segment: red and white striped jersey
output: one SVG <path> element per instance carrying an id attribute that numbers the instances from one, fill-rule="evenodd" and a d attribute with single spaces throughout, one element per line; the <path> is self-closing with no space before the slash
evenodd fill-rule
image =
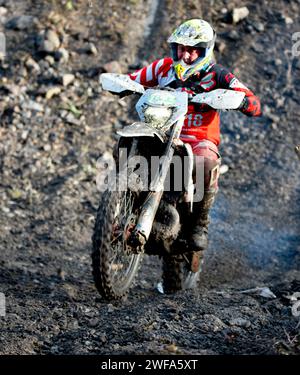
<path id="1" fill-rule="evenodd" d="M 198 93 L 206 91 L 210 91 L 219 88 L 229 89 L 246 92 L 247 104 L 241 111 L 248 116 L 258 116 L 261 114 L 260 109 L 260 100 L 228 70 L 219 64 L 212 62 L 205 71 L 201 71 L 195 74 L 186 81 L 182 82 L 176 76 L 173 67 L 173 60 L 170 58 L 165 58 L 156 60 L 149 65 L 129 75 L 131 79 L 141 84 L 146 87 L 153 87 L 155 86 L 164 87 L 168 86 L 186 91 L 190 93 Z M 218 111 L 206 105 L 193 104 L 189 104 L 187 113 L 181 134 L 181 138 L 186 141 L 193 139 L 200 140 L 207 139 L 218 146 L 220 142 L 220 116 Z"/>
<path id="2" fill-rule="evenodd" d="M 157 60 L 153 62 L 148 66 L 141 69 L 129 75 L 131 79 L 141 84 L 146 87 L 153 87 L 155 86 L 164 87 L 168 86 L 168 84 L 176 79 L 175 72 L 172 66 L 173 62 L 172 58 L 162 58 L 164 59 Z"/>

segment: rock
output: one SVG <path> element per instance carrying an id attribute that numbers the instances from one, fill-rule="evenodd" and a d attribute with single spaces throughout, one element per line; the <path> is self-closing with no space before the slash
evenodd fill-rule
<path id="1" fill-rule="evenodd" d="M 56 11 L 51 11 L 48 16 L 48 20 L 53 24 L 55 24 L 55 25 L 65 21 L 65 19 L 63 15 L 55 12 Z"/>
<path id="2" fill-rule="evenodd" d="M 63 281 L 65 281 L 65 277 L 66 275 L 65 271 L 60 268 L 57 270 L 57 276 Z"/>
<path id="3" fill-rule="evenodd" d="M 76 119 L 72 113 L 69 113 L 65 118 L 65 119 L 69 124 L 79 126 L 81 124 L 80 120 Z"/>
<path id="4" fill-rule="evenodd" d="M 295 151 L 299 159 L 300 159 L 300 145 L 296 145 L 298 146 L 295 146 Z"/>
<path id="5" fill-rule="evenodd" d="M 98 54 L 98 50 L 97 49 L 93 43 L 90 43 L 88 44 L 86 49 L 87 53 L 92 53 L 90 54 L 96 55 Z"/>
<path id="6" fill-rule="evenodd" d="M 70 321 L 67 324 L 67 328 L 71 330 L 77 330 L 79 326 L 79 324 L 78 320 L 74 319 Z"/>
<path id="7" fill-rule="evenodd" d="M 6 207 L 1 207 L 2 211 L 3 212 L 7 214 L 10 213 L 10 208 Z"/>
<path id="8" fill-rule="evenodd" d="M 88 87 L 86 92 L 88 97 L 92 97 L 94 94 L 93 93 L 93 89 L 90 87 Z M 127 103 L 126 106 L 127 108 Z"/>
<path id="9" fill-rule="evenodd" d="M 100 340 L 102 343 L 106 343 L 107 341 L 107 337 L 105 333 L 102 333 L 100 336 Z"/>
<path id="10" fill-rule="evenodd" d="M 269 113 L 264 116 L 270 119 L 271 121 L 272 119 L 272 122 L 276 124 L 280 123 L 280 116 L 277 115 L 272 113 Z"/>
<path id="11" fill-rule="evenodd" d="M 28 74 L 27 69 L 24 67 L 22 67 L 19 71 L 20 76 L 24 78 L 27 78 Z"/>
<path id="12" fill-rule="evenodd" d="M 13 84 L 10 84 L 3 86 L 9 91 L 16 97 L 21 95 L 22 90 L 20 86 Z"/>
<path id="13" fill-rule="evenodd" d="M 64 283 L 61 288 L 61 289 L 65 291 L 67 295 L 71 300 L 75 299 L 75 298 L 77 295 L 77 290 L 74 286 L 70 284 Z"/>
<path id="14" fill-rule="evenodd" d="M 245 28 L 245 30 L 249 33 L 254 34 L 255 32 L 254 27 L 252 25 L 248 24 L 247 24 Z"/>
<path id="15" fill-rule="evenodd" d="M 71 74 L 64 74 L 62 78 L 62 82 L 63 86 L 67 86 L 74 81 L 75 77 L 75 75 Z"/>
<path id="16" fill-rule="evenodd" d="M 66 110 L 62 110 L 60 113 L 60 117 L 63 119 L 65 119 L 67 117 L 68 113 L 68 111 Z"/>
<path id="17" fill-rule="evenodd" d="M 6 8 L 1 6 L 0 9 L 0 17 L 3 16 L 5 16 L 7 13 L 7 9 Z"/>
<path id="18" fill-rule="evenodd" d="M 265 47 L 260 43 L 254 42 L 251 46 L 251 47 L 255 52 L 259 53 L 263 53 L 265 51 Z"/>
<path id="19" fill-rule="evenodd" d="M 261 32 L 265 30 L 265 28 L 262 22 L 253 22 L 252 25 L 254 29 L 258 32 Z"/>
<path id="20" fill-rule="evenodd" d="M 210 331 L 217 332 L 222 330 L 227 327 L 225 323 L 220 319 L 214 315 L 210 314 L 205 314 L 203 318 L 204 318 L 204 322 L 203 327 L 206 331 Z"/>
<path id="21" fill-rule="evenodd" d="M 271 108 L 267 105 L 265 104 L 263 107 L 263 112 L 266 116 L 266 114 L 271 113 Z"/>
<path id="22" fill-rule="evenodd" d="M 6 20 L 7 9 L 4 7 L 0 7 L 0 23 L 5 24 Z"/>
<path id="23" fill-rule="evenodd" d="M 108 304 L 107 307 L 107 312 L 110 313 L 114 312 L 116 309 L 114 305 L 112 304 Z"/>
<path id="24" fill-rule="evenodd" d="M 24 130 L 21 135 L 21 139 L 24 140 L 26 140 L 28 138 L 29 132 L 28 130 Z"/>
<path id="25" fill-rule="evenodd" d="M 234 8 L 232 12 L 232 20 L 234 24 L 236 24 L 240 22 L 240 21 L 244 19 L 249 15 L 249 11 L 247 7 L 243 7 L 239 8 Z"/>
<path id="26" fill-rule="evenodd" d="M 228 172 L 229 168 L 228 165 L 224 164 L 222 164 L 220 168 L 220 174 L 224 174 Z"/>
<path id="27" fill-rule="evenodd" d="M 46 40 L 45 40 L 41 46 L 39 50 L 40 51 L 47 52 L 47 53 L 56 51 L 54 46 L 50 41 Z"/>
<path id="28" fill-rule="evenodd" d="M 22 15 L 13 18 L 6 23 L 6 28 L 16 30 L 25 30 L 31 28 L 33 26 L 35 19 L 33 16 L 26 15 Z"/>
<path id="29" fill-rule="evenodd" d="M 90 319 L 88 323 L 89 327 L 96 327 L 99 323 L 100 322 L 98 318 L 94 318 Z"/>
<path id="30" fill-rule="evenodd" d="M 50 348 L 50 352 L 53 354 L 58 354 L 59 352 L 59 347 L 57 346 L 53 346 Z M 60 331 L 60 329 L 57 325 L 58 331 Z"/>
<path id="31" fill-rule="evenodd" d="M 289 25 L 294 23 L 293 19 L 287 16 L 283 16 L 284 20 L 286 25 Z"/>
<path id="32" fill-rule="evenodd" d="M 48 54 L 45 58 L 45 59 L 48 63 L 49 65 L 53 65 L 55 62 L 55 60 L 53 56 L 49 55 Z"/>
<path id="33" fill-rule="evenodd" d="M 27 101 L 29 102 L 24 102 L 22 106 L 23 109 L 32 110 L 38 112 L 43 112 L 44 110 L 44 109 L 43 105 L 32 100 Z"/>
<path id="34" fill-rule="evenodd" d="M 25 63 L 26 67 L 37 72 L 40 72 L 40 67 L 38 63 L 33 59 L 30 56 L 26 61 Z"/>
<path id="35" fill-rule="evenodd" d="M 156 286 L 157 291 L 162 294 L 164 294 L 164 291 L 162 282 L 158 282 Z"/>
<path id="36" fill-rule="evenodd" d="M 48 71 L 50 69 L 50 65 L 48 61 L 45 58 L 43 61 L 42 59 L 39 63 L 39 65 L 42 71 L 45 72 L 43 71 Z"/>
<path id="37" fill-rule="evenodd" d="M 231 30 L 231 31 L 227 33 L 227 37 L 232 40 L 235 41 L 239 40 L 239 33 L 235 30 Z"/>
<path id="38" fill-rule="evenodd" d="M 60 40 L 57 34 L 54 30 L 48 29 L 45 34 L 45 39 L 52 45 L 54 49 L 58 49 L 60 45 Z"/>
<path id="39" fill-rule="evenodd" d="M 16 200 L 20 199 L 22 196 L 23 195 L 22 191 L 21 191 L 18 189 L 11 189 L 10 191 L 9 189 L 9 194 L 11 199 Z"/>
<path id="40" fill-rule="evenodd" d="M 262 287 L 259 293 L 260 296 L 267 298 L 277 298 L 275 294 L 267 287 L 263 287 L 263 289 Z"/>
<path id="41" fill-rule="evenodd" d="M 110 61 L 112 62 L 105 63 L 103 67 L 106 72 L 111 73 L 120 73 L 121 75 L 122 71 L 121 67 L 119 63 L 120 62 L 115 61 Z"/>
<path id="42" fill-rule="evenodd" d="M 251 322 L 248 320 L 241 318 L 234 318 L 236 319 L 231 319 L 229 322 L 229 323 L 231 326 L 235 326 L 249 328 L 251 326 Z"/>
<path id="43" fill-rule="evenodd" d="M 249 289 L 245 290 L 239 292 L 241 293 L 250 294 L 252 294 L 258 295 L 266 298 L 277 298 L 275 294 L 267 287 L 258 287 Z"/>
<path id="44" fill-rule="evenodd" d="M 177 346 L 174 344 L 167 344 L 169 345 L 165 345 L 164 349 L 165 349 L 167 353 L 177 353 L 179 350 L 178 346 Z"/>
<path id="45" fill-rule="evenodd" d="M 221 55 L 224 51 L 226 47 L 226 45 L 223 41 L 220 41 L 216 42 L 216 47 L 217 51 L 221 53 Z"/>
<path id="46" fill-rule="evenodd" d="M 54 30 L 50 29 L 47 30 L 42 32 L 39 36 L 37 40 L 38 47 L 38 51 L 49 53 L 55 52 L 59 47 L 60 45 L 60 40 L 57 34 Z"/>
<path id="47" fill-rule="evenodd" d="M 59 48 L 55 53 L 54 58 L 61 63 L 67 63 L 69 60 L 69 52 L 64 48 Z"/>
<path id="48" fill-rule="evenodd" d="M 277 130 L 278 128 L 277 124 L 272 122 L 271 125 L 271 126 L 273 130 Z"/>
<path id="49" fill-rule="evenodd" d="M 46 92 L 46 99 L 48 100 L 52 98 L 52 97 L 61 93 L 61 88 L 59 87 L 54 87 L 50 89 Z"/>

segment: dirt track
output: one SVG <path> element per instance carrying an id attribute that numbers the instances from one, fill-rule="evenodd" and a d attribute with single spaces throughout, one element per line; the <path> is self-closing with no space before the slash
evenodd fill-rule
<path id="1" fill-rule="evenodd" d="M 7 13 L 0 18 L 7 41 L 7 58 L 0 67 L 1 86 L 0 161 L 0 291 L 6 295 L 6 317 L 0 317 L 0 354 L 182 354 L 300 354 L 299 318 L 292 315 L 292 302 L 287 297 L 300 290 L 300 267 L 299 161 L 293 147 L 300 142 L 299 114 L 300 57 L 292 57 L 292 34 L 300 30 L 300 1 L 265 1 L 255 4 L 249 1 L 242 2 L 250 11 L 249 16 L 234 27 L 223 8 L 230 10 L 226 0 L 176 2 L 169 0 L 161 1 L 152 24 L 153 1 L 74 1 L 74 9 L 68 9 L 58 1 L 49 2 L 24 0 L 16 2 L 0 0 Z M 219 196 L 213 209 L 210 233 L 210 247 L 207 252 L 199 290 L 182 292 L 169 296 L 159 294 L 155 287 L 160 278 L 160 261 L 155 258 L 145 259 L 138 281 L 127 301 L 121 304 L 107 304 L 97 293 L 92 281 L 90 265 L 91 234 L 99 196 L 95 186 L 96 160 L 106 151 L 111 151 L 115 140 L 114 130 L 130 121 L 126 111 L 131 98 L 119 99 L 98 89 L 98 74 L 110 68 L 106 64 L 115 59 L 124 73 L 156 58 L 168 55 L 167 36 L 182 20 L 200 16 L 213 23 L 219 36 L 216 56 L 218 61 L 230 69 L 261 97 L 264 116 L 259 119 L 249 119 L 239 113 L 225 113 L 223 117 L 221 154 L 230 171 L 221 176 Z M 38 52 L 37 35 L 47 27 L 52 27 L 57 33 L 62 47 L 70 53 L 65 62 L 59 54 Z M 239 293 L 244 289 L 267 286 L 277 296 L 271 300 L 253 293 Z M 6 22 L 19 15 L 29 15 L 36 18 L 28 23 L 7 26 Z M 74 81 L 65 87 L 60 83 L 65 73 L 75 74 Z M 55 86 L 62 90 L 47 100 L 47 94 Z M 145 38 L 145 24 L 151 28 L 151 35 Z M 232 5 L 241 6 L 240 2 L 233 0 Z M 27 61 L 31 57 L 38 66 Z"/>

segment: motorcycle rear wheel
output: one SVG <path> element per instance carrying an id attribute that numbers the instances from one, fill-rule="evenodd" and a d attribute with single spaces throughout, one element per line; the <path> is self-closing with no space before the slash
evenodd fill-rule
<path id="1" fill-rule="evenodd" d="M 162 279 L 163 283 L 162 284 L 164 293 L 169 294 L 174 293 L 177 291 L 189 289 L 195 289 L 199 283 L 200 270 L 196 272 L 192 272 L 190 269 L 190 265 L 188 256 L 186 260 L 184 257 L 176 255 L 167 255 L 163 257 L 163 263 L 162 267 L 163 271 Z"/>
<path id="2" fill-rule="evenodd" d="M 120 191 L 116 190 L 106 190 L 103 194 L 97 213 L 92 240 L 93 244 L 92 257 L 92 268 L 95 285 L 102 297 L 108 300 L 119 300 L 125 298 L 128 294 L 129 290 L 132 286 L 140 265 L 142 254 L 135 254 L 131 251 L 126 242 L 135 224 L 136 218 L 136 206 L 135 208 L 136 195 L 128 189 L 124 191 Z"/>

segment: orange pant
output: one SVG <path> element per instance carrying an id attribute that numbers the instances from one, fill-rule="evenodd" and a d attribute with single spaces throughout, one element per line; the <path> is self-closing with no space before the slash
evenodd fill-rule
<path id="1" fill-rule="evenodd" d="M 221 162 L 221 157 L 219 153 L 216 145 L 212 142 L 204 139 L 200 141 L 195 139 L 186 139 L 182 137 L 182 141 L 190 144 L 192 148 L 193 154 L 195 155 L 194 162 L 194 176 L 195 174 L 196 168 L 204 168 L 204 191 L 217 191 L 218 187 L 219 170 Z M 200 158 L 196 157 L 200 155 Z"/>

